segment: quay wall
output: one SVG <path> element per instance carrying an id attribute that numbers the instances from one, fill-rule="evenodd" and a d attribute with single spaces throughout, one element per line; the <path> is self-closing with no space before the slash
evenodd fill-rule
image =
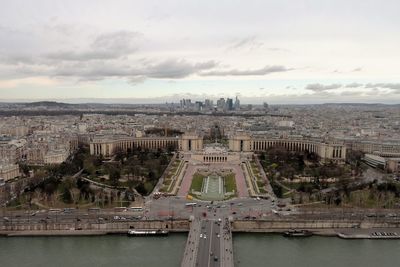
<path id="1" fill-rule="evenodd" d="M 24 224 L 16 224 L 0 225 L 0 235 L 29 235 L 64 235 L 121 234 L 127 233 L 128 229 L 143 229 L 166 230 L 172 232 L 188 232 L 191 224 L 189 220 L 157 221 L 158 220 L 151 221 L 122 222 L 94 223 L 46 223 Z M 294 221 L 288 220 L 238 220 L 232 222 L 232 232 L 283 232 L 289 229 L 305 229 L 318 231 L 321 230 L 337 229 L 356 228 L 360 229 L 381 228 L 400 228 L 400 221 L 386 221 L 360 220 L 298 220 Z"/>
<path id="2" fill-rule="evenodd" d="M 343 220 L 305 220 L 301 221 L 277 220 L 240 220 L 232 222 L 232 230 L 235 232 L 276 232 L 280 230 L 284 231 L 288 229 L 313 229 L 317 230 L 324 229 L 352 228 L 359 228 L 363 229 L 376 228 L 400 228 L 400 221 L 392 222 L 377 221 Z"/>
<path id="3" fill-rule="evenodd" d="M 0 231 L 4 232 L 7 231 L 76 231 L 100 231 L 106 233 L 122 232 L 126 232 L 130 229 L 153 229 L 157 230 L 159 229 L 177 232 L 185 232 L 189 231 L 190 223 L 188 220 L 175 220 L 171 221 L 146 221 L 124 222 L 96 223 L 46 223 L 24 224 L 20 224 L 0 225 Z"/>

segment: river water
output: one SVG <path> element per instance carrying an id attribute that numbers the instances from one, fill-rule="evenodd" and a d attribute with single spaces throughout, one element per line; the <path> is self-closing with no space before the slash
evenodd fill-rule
<path id="1" fill-rule="evenodd" d="M 72 237 L 30 237 L 0 238 L 0 266 L 15 267 L 31 266 L 36 267 L 62 267 L 71 266 L 84 267 L 111 266 L 115 267 L 128 266 L 159 266 L 166 267 L 179 266 L 186 240 L 186 234 L 172 234 L 167 237 L 130 238 L 122 236 Z M 347 267 L 392 267 L 400 265 L 400 240 L 346 240 L 330 237 L 315 237 L 300 239 L 287 239 L 278 235 L 256 234 L 236 234 L 234 237 L 235 267 L 256 267 L 260 266 L 287 267 L 291 266 L 300 267 L 332 267 L 336 266 Z"/>

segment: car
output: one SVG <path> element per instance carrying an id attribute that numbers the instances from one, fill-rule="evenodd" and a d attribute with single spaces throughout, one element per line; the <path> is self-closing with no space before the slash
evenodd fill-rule
<path id="1" fill-rule="evenodd" d="M 218 257 L 216 255 L 214 258 L 214 261 L 218 261 Z"/>
<path id="2" fill-rule="evenodd" d="M 217 238 L 220 238 L 220 234 L 217 234 Z"/>
<path id="3" fill-rule="evenodd" d="M 203 238 L 203 234 L 200 234 L 200 238 Z"/>

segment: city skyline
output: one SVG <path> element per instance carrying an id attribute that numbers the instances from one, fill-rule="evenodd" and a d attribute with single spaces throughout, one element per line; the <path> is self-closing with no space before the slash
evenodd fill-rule
<path id="1" fill-rule="evenodd" d="M 34 0 L 0 1 L 0 234 L 1 258 L 4 266 L 174 266 L 189 267 L 294 266 L 298 267 L 341 266 L 392 266 L 399 257 L 394 244 L 400 242 L 400 60 L 400 0 L 354 0 L 145 0 Z"/>
<path id="2" fill-rule="evenodd" d="M 204 1 L 200 3 L 192 2 L 169 1 L 161 6 L 158 2 L 139 2 L 121 1 L 116 5 L 106 1 L 99 5 L 89 1 L 82 3 L 75 1 L 64 2 L 38 1 L 34 4 L 15 0 L 13 3 L 3 3 L 0 13 L 0 102 L 54 100 L 69 102 L 132 103 L 152 103 L 177 102 L 183 98 L 201 99 L 240 96 L 243 104 L 261 104 L 265 102 L 273 104 L 309 104 L 333 102 L 347 103 L 352 102 L 397 104 L 400 100 L 399 62 L 394 60 L 400 56 L 397 48 L 400 42 L 397 15 L 398 1 L 386 1 L 384 6 L 377 1 L 338 1 L 332 2 L 306 1 L 292 2 L 254 1 L 250 3 L 240 1 L 218 2 Z"/>

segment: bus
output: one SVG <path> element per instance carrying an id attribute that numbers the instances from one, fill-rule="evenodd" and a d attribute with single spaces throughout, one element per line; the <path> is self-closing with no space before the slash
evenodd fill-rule
<path id="1" fill-rule="evenodd" d="M 189 203 L 186 203 L 185 206 L 190 207 L 192 207 L 197 205 L 197 203 L 193 202 Z"/>
<path id="2" fill-rule="evenodd" d="M 135 211 L 140 212 L 144 210 L 143 207 L 138 206 L 136 207 L 132 207 L 128 208 L 132 211 Z"/>
<path id="3" fill-rule="evenodd" d="M 61 212 L 61 209 L 52 208 L 47 211 L 54 213 L 59 212 Z"/>

